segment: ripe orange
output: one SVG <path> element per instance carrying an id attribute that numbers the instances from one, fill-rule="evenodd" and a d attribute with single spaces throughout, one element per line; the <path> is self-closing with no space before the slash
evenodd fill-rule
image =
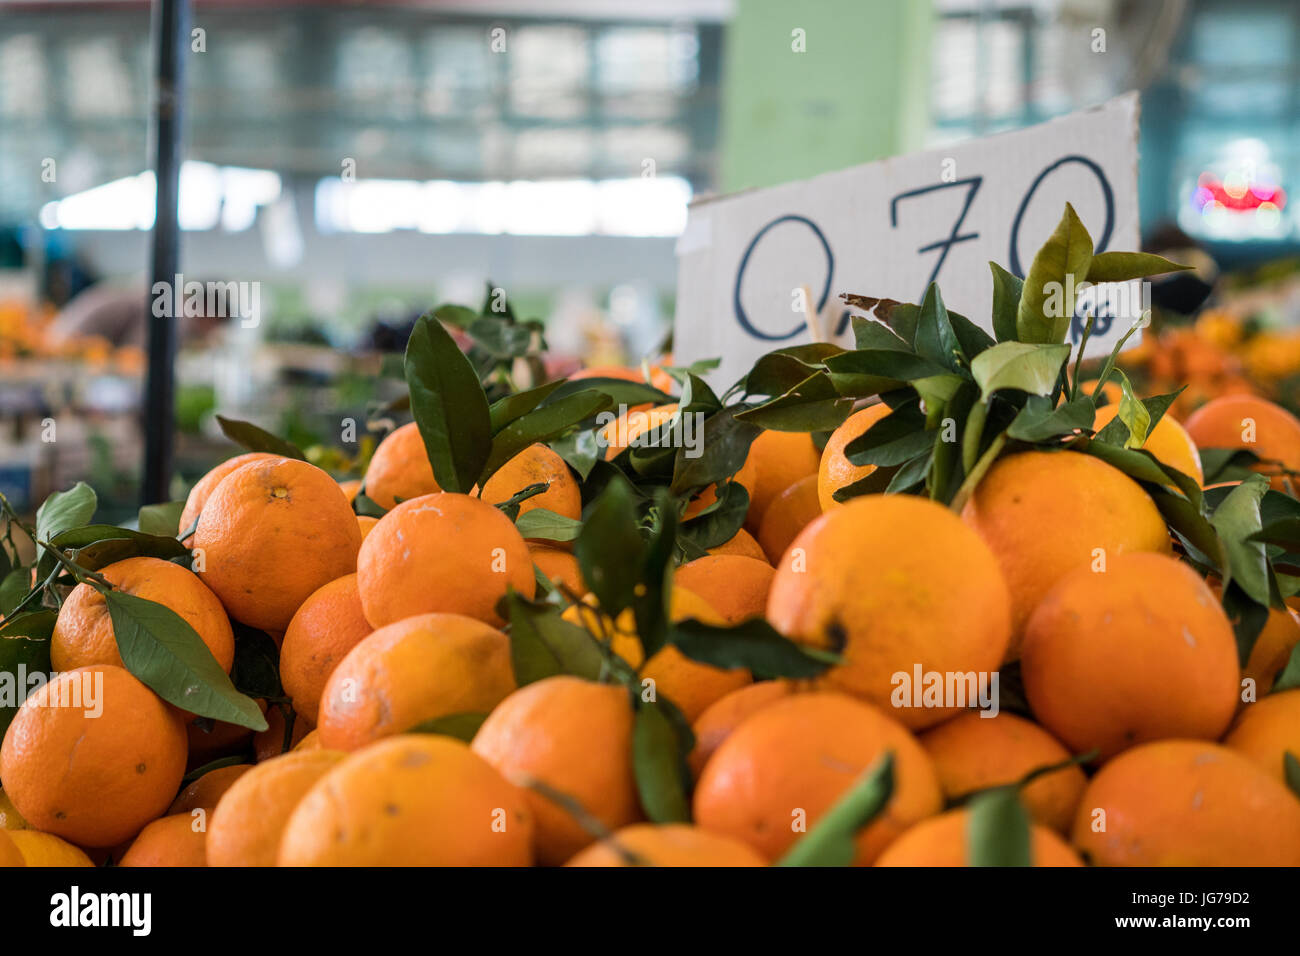
<path id="1" fill-rule="evenodd" d="M 285 693 L 289 695 L 297 713 L 314 725 L 316 721 L 322 692 L 327 679 L 344 656 L 373 630 L 366 619 L 361 605 L 356 574 L 348 574 L 322 586 L 306 599 L 289 623 L 280 652 L 280 674 Z"/>
<path id="2" fill-rule="evenodd" d="M 268 726 L 265 730 L 256 733 L 253 738 L 254 755 L 257 762 L 265 761 L 293 749 L 307 736 L 311 729 L 311 722 L 296 714 L 287 748 L 285 741 L 286 715 L 279 705 L 268 708 L 264 713 Z"/>
<path id="3" fill-rule="evenodd" d="M 98 572 L 120 591 L 167 606 L 192 626 L 224 671 L 229 672 L 234 660 L 234 637 L 228 617 L 218 598 L 194 573 L 179 565 L 152 557 L 135 557 L 112 563 Z M 56 672 L 96 664 L 123 666 L 105 596 L 91 585 L 82 583 L 74 588 L 59 611 L 50 646 L 51 662 Z"/>
<path id="4" fill-rule="evenodd" d="M 1093 456 L 1074 452 L 1030 452 L 1012 455 L 997 461 L 977 487 L 961 518 L 976 530 L 997 556 L 1011 594 L 1013 638 L 1007 659 L 1019 657 L 1023 628 L 1031 612 L 1052 586 L 1067 572 L 1119 554 L 1136 551 L 1171 552 L 1170 536 L 1164 521 L 1150 498 L 1133 479 Z"/>
<path id="5" fill-rule="evenodd" d="M 363 541 L 377 524 L 379 519 L 368 515 L 358 515 L 357 520 L 358 526 L 361 533 L 361 540 Z"/>
<path id="6" fill-rule="evenodd" d="M 402 735 L 381 741 L 350 756 L 319 780 L 297 805 L 284 829 L 279 855 L 280 866 L 526 866 L 532 864 L 533 818 L 524 794 L 459 740 L 437 735 Z"/>
<path id="7" fill-rule="evenodd" d="M 536 580 L 529 548 L 509 518 L 498 509 L 466 494 L 438 493 L 405 501 L 384 517 L 363 543 L 357 565 L 359 591 L 367 620 L 376 628 L 419 614 L 438 612 L 468 615 L 495 626 L 503 623 L 495 607 L 510 587 L 531 599 L 535 591 Z"/>
<path id="8" fill-rule="evenodd" d="M 313 729 L 306 734 L 291 748 L 296 751 L 316 749 L 320 749 L 319 731 Z"/>
<path id="9" fill-rule="evenodd" d="M 512 782 L 524 788 L 535 779 L 574 799 L 609 829 L 616 829 L 637 821 L 641 815 L 632 765 L 632 707 L 625 687 L 596 683 L 569 676 L 556 676 L 531 683 L 510 695 L 490 713 L 473 740 L 473 750 Z M 523 793 L 536 823 L 534 834 L 537 858 L 543 865 L 560 865 L 595 839 L 559 805 L 529 788 Z"/>
<path id="10" fill-rule="evenodd" d="M 146 825 L 132 842 L 117 864 L 122 867 L 202 867 L 208 865 L 205 850 L 206 834 L 200 821 L 189 813 L 181 813 L 161 817 Z"/>
<path id="11" fill-rule="evenodd" d="M 1143 447 L 1163 463 L 1195 479 L 1199 485 L 1204 483 L 1204 476 L 1198 449 L 1184 427 L 1169 414 L 1165 414 L 1149 432 Z M 1118 415 L 1118 403 L 1097 408 L 1093 429 L 1099 431 Z"/>
<path id="12" fill-rule="evenodd" d="M 28 825 L 7 795 L 0 791 L 0 830 L 6 830 L 27 829 Z"/>
<path id="13" fill-rule="evenodd" d="M 398 499 L 403 501 L 440 491 L 421 436 L 416 423 L 412 422 L 398 428 L 382 440 L 376 448 L 368 466 L 364 481 L 365 494 L 383 508 L 389 511 L 398 504 Z"/>
<path id="14" fill-rule="evenodd" d="M 1243 756 L 1219 745 L 1198 741 L 1170 740 L 1134 747 L 1105 764 L 1089 784 L 1082 797 L 1073 829 L 1073 845 L 1097 866 L 1300 866 L 1300 802 L 1286 787 Z"/>
<path id="15" fill-rule="evenodd" d="M 1187 418 L 1185 425 L 1189 435 L 1199 448 L 1232 448 L 1250 450 L 1262 459 L 1280 462 L 1288 470 L 1300 470 L 1300 420 L 1277 404 L 1253 395 L 1237 394 L 1218 397 L 1203 405 Z M 1285 491 L 1286 481 L 1279 476 L 1271 479 L 1272 488 Z M 1276 471 L 1276 467 L 1265 464 L 1256 469 L 1266 473 Z"/>
<path id="16" fill-rule="evenodd" d="M 757 682 L 731 691 L 706 708 L 692 725 L 696 743 L 688 758 L 694 776 L 698 777 L 712 755 L 727 737 L 746 719 L 761 709 L 799 691 L 797 682 L 786 680 L 767 680 Z"/>
<path id="17" fill-rule="evenodd" d="M 252 769 L 252 764 L 241 764 L 232 766 L 221 767 L 210 771 L 197 778 L 179 793 L 166 812 L 170 815 L 188 814 L 195 809 L 203 809 L 210 812 L 217 804 L 221 797 L 240 776 Z"/>
<path id="18" fill-rule="evenodd" d="M 709 553 L 715 555 L 734 554 L 767 562 L 768 559 L 764 551 L 755 538 L 742 527 L 731 539 L 716 547 L 709 549 Z"/>
<path id="19" fill-rule="evenodd" d="M 627 826 L 613 833 L 610 838 L 592 844 L 577 854 L 564 865 L 570 867 L 618 867 L 631 866 L 680 867 L 737 867 L 766 866 L 766 860 L 747 844 L 733 838 L 710 832 L 688 824 L 670 824 L 658 825 L 645 823 Z"/>
<path id="20" fill-rule="evenodd" d="M 1223 741 L 1224 746 L 1241 753 L 1277 779 L 1284 782 L 1284 755 L 1289 752 L 1300 761 L 1300 688 L 1269 695 L 1246 706 Z"/>
<path id="21" fill-rule="evenodd" d="M 976 682 L 964 686 L 972 696 L 986 675 L 999 668 L 1009 639 L 1010 613 L 1006 586 L 994 555 L 975 533 L 948 510 L 929 500 L 899 495 L 867 495 L 823 515 L 800 533 L 779 563 L 769 596 L 768 619 L 780 632 L 795 641 L 840 652 L 844 662 L 825 672 L 824 683 L 875 703 L 910 728 L 919 729 L 938 723 L 968 703 L 955 695 L 947 702 L 923 697 L 922 687 L 912 687 L 918 668 L 926 682 L 937 673 L 946 685 L 955 674 Z M 927 706 L 914 706 L 919 697 Z"/>
<path id="22" fill-rule="evenodd" d="M 581 575 L 581 570 L 575 555 L 559 548 L 530 543 L 529 550 L 535 567 L 557 587 L 562 586 L 572 593 L 579 595 L 586 593 L 586 586 Z"/>
<path id="23" fill-rule="evenodd" d="M 0 830 L 0 868 L 25 867 L 26 863 L 21 852 L 18 847 L 3 830 Z"/>
<path id="24" fill-rule="evenodd" d="M 354 501 L 361 487 L 362 482 L 360 478 L 348 480 L 339 481 L 340 488 L 344 493 L 349 503 Z"/>
<path id="25" fill-rule="evenodd" d="M 818 471 L 818 494 L 822 512 L 830 511 L 840 505 L 833 498 L 834 492 L 866 477 L 876 469 L 874 465 L 856 466 L 848 461 L 844 449 L 849 442 L 863 434 L 892 411 L 883 402 L 857 410 L 832 432 L 821 455 Z"/>
<path id="26" fill-rule="evenodd" d="M 1048 733 L 1029 721 L 1007 712 L 986 718 L 975 712 L 968 712 L 925 732 L 919 740 L 932 759 L 945 797 L 952 802 L 981 790 L 1014 783 L 1032 771 L 1069 760 L 1071 754 Z M 1076 764 L 1039 777 L 1020 791 L 1019 796 L 1026 809 L 1036 822 L 1062 833 L 1067 833 L 1086 782 L 1083 772 Z"/>
<path id="27" fill-rule="evenodd" d="M 878 858 L 875 865 L 885 867 L 960 867 L 970 865 L 969 848 L 970 810 L 955 809 L 917 823 L 894 841 Z M 1036 823 L 1031 825 L 1030 857 L 1035 867 L 1083 867 L 1082 861 L 1052 829 Z"/>
<path id="28" fill-rule="evenodd" d="M 1021 670 L 1028 700 L 1039 721 L 1078 754 L 1097 748 L 1103 760 L 1137 743 L 1173 737 L 1217 739 L 1225 732 L 1236 710 L 1240 677 L 1233 629 L 1215 596 L 1191 568 L 1169 556 L 1150 554 L 1123 554 L 1111 558 L 1104 574 L 1082 566 L 1060 580 L 1034 612 L 1026 628 Z"/>
<path id="29" fill-rule="evenodd" d="M 628 447 L 635 446 L 639 437 L 665 424 L 676 415 L 679 407 L 676 402 L 652 407 L 642 405 L 629 408 L 603 427 L 597 435 L 599 441 L 605 445 L 605 460 L 611 460 Z"/>
<path id="30" fill-rule="evenodd" d="M 455 614 L 424 614 L 379 629 L 359 643 L 338 664 L 325 686 L 319 711 L 318 731 L 323 748 L 352 751 L 383 737 L 395 735 L 433 718 L 465 713 L 488 713 L 515 689 L 509 640 L 502 632 L 478 620 Z"/>
<path id="31" fill-rule="evenodd" d="M 808 433 L 764 430 L 751 443 L 748 460 L 756 465 L 754 482 L 749 488 L 751 499 L 745 525 L 751 531 L 757 533 L 767 508 L 784 491 L 799 480 L 817 474 L 820 466 L 821 453 Z"/>
<path id="32" fill-rule="evenodd" d="M 1270 609 L 1268 618 L 1256 641 L 1242 674 L 1243 680 L 1249 678 L 1255 681 L 1255 694 L 1258 699 L 1270 692 L 1278 674 L 1285 668 L 1294 647 L 1300 642 L 1300 617 L 1289 608 Z"/>
<path id="33" fill-rule="evenodd" d="M 95 865 L 84 851 L 71 843 L 53 834 L 36 830 L 23 830 L 19 831 L 8 831 L 9 838 L 21 854 L 26 867 L 55 867 L 64 868 L 75 867 L 80 868 L 91 867 Z"/>
<path id="34" fill-rule="evenodd" d="M 210 495 L 225 478 L 243 465 L 260 460 L 270 460 L 278 457 L 269 453 L 249 452 L 228 459 L 207 472 L 194 486 L 189 493 L 178 523 L 178 534 L 182 534 L 194 525 Z M 192 534 L 184 543 L 192 544 Z"/>
<path id="35" fill-rule="evenodd" d="M 207 499 L 194 539 L 194 548 L 202 551 L 201 579 L 215 592 L 231 615 L 249 626 L 283 631 L 302 602 L 323 584 L 356 570 L 356 560 L 361 541 L 360 529 L 342 491 L 326 472 L 305 462 L 282 458 L 250 462 L 228 475 Z"/>
<path id="36" fill-rule="evenodd" d="M 13 718 L 0 747 L 0 776 L 8 796 L 31 826 L 89 847 L 110 847 L 122 842 L 167 808 L 181 783 L 186 761 L 186 734 L 178 714 L 124 668 L 102 665 L 66 671 L 31 693 Z"/>
<path id="37" fill-rule="evenodd" d="M 674 577 L 674 585 L 685 589 L 700 597 L 730 625 L 764 614 L 774 569 L 764 561 L 733 555 L 710 555 L 687 563 L 678 568 Z"/>
<path id="38" fill-rule="evenodd" d="M 254 732 L 250 729 L 226 722 L 212 721 L 209 729 L 204 729 L 209 723 L 205 720 L 202 725 L 192 720 L 185 724 L 188 746 L 188 756 L 187 771 L 203 766 L 215 759 L 246 751 L 254 738 Z M 266 713 L 265 703 L 258 701 L 265 717 Z"/>
<path id="39" fill-rule="evenodd" d="M 221 799 L 211 816 L 207 832 L 206 852 L 209 866 L 275 866 L 281 838 L 290 817 L 299 802 L 316 783 L 343 760 L 345 755 L 338 751 L 318 749 L 299 753 L 284 754 L 259 764 L 237 780 Z"/>
<path id="40" fill-rule="evenodd" d="M 536 443 L 529 446 L 509 460 L 490 477 L 483 487 L 481 499 L 494 505 L 507 501 L 515 494 L 534 484 L 549 483 L 548 490 L 524 500 L 518 505 L 520 515 L 536 508 L 543 508 L 575 520 L 580 519 L 582 510 L 581 493 L 576 479 L 561 456 L 544 444 Z"/>
<path id="41" fill-rule="evenodd" d="M 869 865 L 890 842 L 909 825 L 942 809 L 942 797 L 931 761 L 919 744 L 903 727 L 873 707 L 838 693 L 798 694 L 771 704 L 744 721 L 724 740 L 704 768 L 694 794 L 694 817 L 698 826 L 745 841 L 770 861 L 778 860 L 799 837 L 805 826 L 808 830 L 888 750 L 895 755 L 895 790 L 883 813 L 856 836 L 856 865 Z"/>
<path id="42" fill-rule="evenodd" d="M 784 490 L 768 505 L 758 532 L 758 540 L 769 562 L 775 566 L 800 532 L 822 514 L 822 509 L 816 476 L 806 476 Z"/>

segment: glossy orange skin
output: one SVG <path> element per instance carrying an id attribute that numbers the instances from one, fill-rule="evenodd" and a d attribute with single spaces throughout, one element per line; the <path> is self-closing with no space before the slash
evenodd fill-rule
<path id="1" fill-rule="evenodd" d="M 1073 452 L 1030 452 L 1016 454 L 999 460 L 984 477 L 962 512 L 962 519 L 979 533 L 998 558 L 1011 594 L 1013 637 L 1008 659 L 1019 657 L 1024 625 L 1037 604 L 1063 575 L 1079 566 L 1088 566 L 1097 558 L 1096 549 L 1104 550 L 1107 559 L 1129 552 L 1171 552 L 1168 528 L 1152 500 L 1133 479 L 1091 455 Z"/>
<path id="2" fill-rule="evenodd" d="M 710 555 L 687 563 L 676 569 L 674 584 L 702 597 L 729 625 L 764 615 L 768 594 L 775 571 L 768 563 L 750 558 L 733 555 Z"/>
<path id="3" fill-rule="evenodd" d="M 968 844 L 970 810 L 956 809 L 919 822 L 899 837 L 881 855 L 874 865 L 885 867 L 961 867 L 970 865 Z M 1030 852 L 1032 865 L 1039 867 L 1079 867 L 1084 865 L 1081 859 L 1051 828 L 1034 823 L 1031 827 Z"/>
<path id="4" fill-rule="evenodd" d="M 917 706 L 899 675 L 911 682 L 918 664 L 924 674 L 973 674 L 986 682 L 1003 660 L 1010 634 L 1010 599 L 996 558 L 979 537 L 948 510 L 928 500 L 904 495 L 865 495 L 822 515 L 797 536 L 777 567 L 768 602 L 767 620 L 791 640 L 821 648 L 840 648 L 844 662 L 827 670 L 820 681 L 876 704 L 910 729 L 923 729 L 955 714 L 958 706 Z"/>
<path id="5" fill-rule="evenodd" d="M 921 734 L 920 742 L 932 759 L 946 798 L 951 802 L 984 789 L 1015 783 L 1034 770 L 1066 762 L 1072 755 L 1046 731 L 1030 721 L 1005 711 L 989 718 L 970 711 Z M 1020 799 L 1035 821 L 1060 833 L 1067 833 L 1087 780 L 1079 766 L 1068 766 L 1038 778 L 1020 790 Z"/>
<path id="6" fill-rule="evenodd" d="M 281 682 L 296 711 L 309 722 L 316 723 L 321 696 L 327 679 L 344 656 L 374 630 L 364 616 L 355 574 L 348 574 L 324 585 L 305 600 L 290 622 L 281 647 L 280 660 Z"/>
<path id="7" fill-rule="evenodd" d="M 359 526 L 342 490 L 326 472 L 305 462 L 282 458 L 248 463 L 227 476 L 208 498 L 194 536 L 194 547 L 203 551 L 203 568 L 199 577 L 216 593 L 231 616 L 251 626 L 283 632 L 300 605 L 319 587 L 356 569 L 356 556 L 362 542 Z"/>
<path id="8" fill-rule="evenodd" d="M 752 848 L 743 842 L 687 824 L 668 824 L 658 825 L 646 823 L 627 826 L 613 833 L 612 840 L 593 843 L 565 863 L 566 867 L 616 867 L 637 866 L 676 867 L 747 867 L 767 865 L 766 860 Z M 626 853 L 632 854 L 636 862 L 628 860 Z"/>
<path id="9" fill-rule="evenodd" d="M 395 429 L 378 444 L 368 466 L 364 481 L 365 494 L 383 508 L 389 511 L 398 504 L 398 498 L 403 501 L 440 491 L 417 424 L 412 422 Z"/>
<path id="10" fill-rule="evenodd" d="M 319 780 L 294 809 L 281 839 L 279 866 L 527 866 L 533 864 L 533 817 L 526 795 L 460 741 L 439 735 L 403 735 L 383 740 L 352 755 Z"/>
<path id="11" fill-rule="evenodd" d="M 1284 756 L 1288 752 L 1300 761 L 1300 688 L 1269 695 L 1246 705 L 1223 740 L 1223 745 L 1244 755 L 1276 779 L 1285 783 Z"/>
<path id="12" fill-rule="evenodd" d="M 357 515 L 357 521 L 361 534 L 362 541 L 377 524 L 379 519 L 368 515 Z"/>
<path id="13" fill-rule="evenodd" d="M 465 713 L 488 713 L 515 689 L 509 639 L 500 631 L 472 618 L 450 614 L 427 614 L 409 618 L 375 631 L 351 650 L 332 672 L 322 695 L 317 731 L 323 748 L 351 751 L 386 736 L 402 733 L 419 723 L 439 717 Z"/>
<path id="14" fill-rule="evenodd" d="M 1268 619 L 1252 650 L 1242 674 L 1243 678 L 1251 678 L 1256 682 L 1255 693 L 1257 699 L 1270 692 L 1278 675 L 1286 665 L 1294 647 L 1300 642 L 1300 620 L 1290 608 L 1270 609 Z"/>
<path id="15" fill-rule="evenodd" d="M 895 792 L 881 814 L 857 835 L 854 865 L 868 865 L 910 824 L 941 811 L 942 795 L 929 757 L 906 729 L 874 707 L 838 693 L 820 692 L 794 695 L 763 708 L 740 724 L 722 743 L 705 766 L 694 793 L 694 819 L 698 826 L 743 840 L 772 862 L 779 860 L 801 834 L 794 829 L 796 811 L 804 811 L 808 829 L 889 749 L 895 753 Z"/>
<path id="16" fill-rule="evenodd" d="M 1135 744 L 1166 738 L 1218 739 L 1226 730 L 1236 710 L 1240 677 L 1233 629 L 1215 596 L 1191 568 L 1170 556 L 1138 553 L 1112 557 L 1104 574 L 1084 567 L 1069 573 L 1048 593 L 1027 624 L 1021 670 L 1027 698 L 1039 722 L 1077 754 L 1097 749 L 1104 760 Z"/>
<path id="17" fill-rule="evenodd" d="M 731 539 L 716 547 L 709 549 L 709 553 L 717 555 L 726 554 L 733 554 L 753 558 L 770 563 L 764 551 L 757 541 L 749 531 L 741 527 Z"/>
<path id="18" fill-rule="evenodd" d="M 524 500 L 518 505 L 520 515 L 536 508 L 543 508 L 574 520 L 580 519 L 582 507 L 581 493 L 576 479 L 561 456 L 545 445 L 538 443 L 529 446 L 509 460 L 490 477 L 483 487 L 481 499 L 493 505 L 507 501 L 515 494 L 534 484 L 543 483 L 550 484 L 547 490 Z"/>
<path id="19" fill-rule="evenodd" d="M 801 479 L 818 474 L 822 454 L 808 433 L 765 430 L 756 437 L 750 446 L 749 460 L 756 463 L 755 481 L 749 489 L 751 497 L 749 510 L 745 522 L 746 528 L 756 534 L 767 508 L 782 492 Z"/>
<path id="20" fill-rule="evenodd" d="M 18 848 L 27 867 L 86 868 L 96 866 L 86 852 L 69 842 L 51 833 L 35 830 L 20 830 L 7 833 L 13 844 Z"/>
<path id="21" fill-rule="evenodd" d="M 1165 414 L 1150 431 L 1142 447 L 1163 463 L 1195 479 L 1198 485 L 1204 485 L 1204 474 L 1197 447 L 1184 427 L 1169 414 Z M 1098 432 L 1118 415 L 1119 404 L 1103 406 L 1097 409 L 1093 427 Z"/>
<path id="22" fill-rule="evenodd" d="M 364 541 L 357 564 L 359 590 L 366 618 L 376 629 L 417 614 L 436 612 L 463 614 L 499 627 L 503 622 L 495 607 L 509 587 L 531 599 L 537 584 L 528 547 L 510 519 L 495 507 L 469 495 L 439 493 L 408 500 L 388 513 Z"/>
<path id="23" fill-rule="evenodd" d="M 206 849 L 209 866 L 274 866 L 277 862 L 281 838 L 289 818 L 304 795 L 327 773 L 343 761 L 345 754 L 339 751 L 317 749 L 285 754 L 259 764 L 237 780 L 220 800 L 208 823 Z"/>
<path id="24" fill-rule="evenodd" d="M 1300 420 L 1279 405 L 1254 395 L 1237 394 L 1220 396 L 1203 405 L 1188 417 L 1184 426 L 1199 448 L 1239 448 L 1253 452 L 1261 458 L 1279 461 L 1288 469 L 1300 471 Z M 1283 477 L 1272 477 L 1270 483 L 1275 490 L 1286 491 L 1286 483 Z M 1253 422 L 1254 442 L 1246 441 L 1247 422 Z M 1257 469 L 1266 472 L 1273 469 L 1262 463 Z"/>
<path id="25" fill-rule="evenodd" d="M 508 779 L 523 787 L 533 778 L 573 798 L 611 830 L 639 821 L 641 814 L 632 764 L 632 709 L 626 688 L 608 684 L 599 684 L 569 676 L 557 676 L 530 683 L 508 697 L 492 711 L 473 739 L 472 749 Z M 544 865 L 560 865 L 593 842 L 594 838 L 563 809 L 534 790 L 523 791 L 535 821 L 536 858 Z"/>
<path id="26" fill-rule="evenodd" d="M 116 865 L 123 867 L 207 867 L 206 850 L 206 834 L 194 816 L 187 812 L 163 816 L 151 822 L 138 834 Z"/>
<path id="27" fill-rule="evenodd" d="M 1203 741 L 1166 740 L 1132 748 L 1107 763 L 1090 782 L 1080 802 L 1072 834 L 1073 845 L 1096 866 L 1300 866 L 1300 801 L 1283 785 L 1245 757 L 1227 748 Z M 1104 811 L 1104 832 L 1094 829 L 1103 822 L 1098 810 Z"/>
<path id="28" fill-rule="evenodd" d="M 529 549 L 534 565 L 554 584 L 568 589 L 571 594 L 581 595 L 587 592 L 587 587 L 581 575 L 581 569 L 575 556 L 570 552 L 556 548 L 530 543 Z"/>
<path id="29" fill-rule="evenodd" d="M 818 483 L 815 476 L 806 476 L 784 490 L 768 505 L 758 532 L 758 541 L 768 561 L 775 566 L 800 532 L 823 514 L 818 492 Z"/>
<path id="30" fill-rule="evenodd" d="M 122 842 L 167 809 L 184 775 L 187 750 L 184 727 L 178 713 L 122 667 L 100 665 L 67 671 L 31 693 L 16 714 L 0 746 L 0 779 L 18 811 L 33 828 L 52 833 L 84 847 L 112 847 Z M 57 701 L 87 703 L 87 696 L 73 697 L 74 687 L 88 688 L 98 698 L 89 711 L 102 707 L 99 716 L 87 716 L 86 707 L 56 706 Z"/>
<path id="31" fill-rule="evenodd" d="M 167 811 L 167 815 L 188 814 L 195 809 L 203 809 L 210 812 L 217 804 L 221 797 L 240 776 L 252 769 L 252 764 L 240 764 L 211 770 L 189 784 L 175 799 Z"/>
<path id="32" fill-rule="evenodd" d="M 151 557 L 136 557 L 110 564 L 99 571 L 117 590 L 167 606 L 192 626 L 223 670 L 229 673 L 234 657 L 234 638 L 230 622 L 219 599 L 194 573 L 174 563 Z M 52 665 L 56 672 L 96 664 L 123 666 L 105 599 L 98 589 L 83 583 L 74 588 L 59 611 L 50 647 Z"/>
<path id="33" fill-rule="evenodd" d="M 0 830 L 0 868 L 24 867 L 27 865 L 20 850 L 4 830 Z"/>
<path id="34" fill-rule="evenodd" d="M 695 721 L 692 728 L 696 744 L 687 758 L 693 774 L 697 779 L 708 760 L 727 737 L 748 717 L 769 705 L 799 691 L 800 686 L 797 682 L 788 680 L 764 680 L 733 690 L 706 708 Z"/>
<path id="35" fill-rule="evenodd" d="M 251 462 L 263 460 L 274 460 L 277 456 L 268 453 L 250 452 L 235 456 L 219 464 L 207 473 L 194 485 L 189 494 L 179 520 L 177 533 L 181 534 L 193 526 L 210 495 L 225 478 L 240 467 Z M 184 543 L 192 544 L 192 534 Z"/>
<path id="36" fill-rule="evenodd" d="M 828 512 L 841 505 L 832 498 L 836 491 L 866 477 L 876 470 L 874 465 L 852 465 L 843 451 L 850 441 L 860 436 L 889 414 L 891 409 L 882 402 L 857 410 L 832 432 L 821 455 L 818 471 L 818 494 L 822 512 Z"/>

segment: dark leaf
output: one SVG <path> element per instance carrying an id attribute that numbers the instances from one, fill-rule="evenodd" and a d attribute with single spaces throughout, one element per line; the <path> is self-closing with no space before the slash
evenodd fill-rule
<path id="1" fill-rule="evenodd" d="M 863 773 L 861 777 L 831 807 L 812 828 L 777 862 L 777 866 L 830 866 L 837 867 L 850 866 L 856 855 L 855 836 L 884 810 L 894 792 L 894 754 L 889 750 Z"/>
<path id="2" fill-rule="evenodd" d="M 718 626 L 691 619 L 675 623 L 672 629 L 672 643 L 687 657 L 722 669 L 747 668 L 752 671 L 756 680 L 783 678 L 812 678 L 820 675 L 836 662 L 835 655 L 798 645 L 781 635 L 764 618 L 754 618 L 733 626 Z"/>
<path id="3" fill-rule="evenodd" d="M 169 536 L 175 536 L 182 530 L 178 526 L 185 502 L 181 501 L 174 501 L 159 504 L 145 505 L 139 509 L 137 525 L 140 531 L 147 534 Z"/>
<path id="4" fill-rule="evenodd" d="M 993 292 L 992 317 L 995 336 L 998 342 L 1014 341 L 1017 337 L 1017 318 L 1023 285 L 1023 281 L 997 264 L 989 262 L 993 277 Z"/>
<path id="5" fill-rule="evenodd" d="M 215 417 L 224 435 L 233 442 L 250 451 L 268 453 L 298 460 L 306 460 L 304 453 L 294 444 L 275 435 L 247 421 L 230 419 L 217 414 Z"/>
<path id="6" fill-rule="evenodd" d="M 689 822 L 690 818 L 689 792 L 691 777 L 686 758 L 694 743 L 689 727 L 669 701 L 637 702 L 633 732 L 633 759 L 636 782 L 642 807 L 651 823 Z"/>
<path id="7" fill-rule="evenodd" d="M 560 610 L 553 605 L 530 602 L 513 591 L 506 597 L 507 607 L 505 617 L 509 620 L 512 664 L 516 682 L 520 687 L 545 678 L 562 674 L 569 674 L 594 680 L 601 675 L 604 659 L 600 646 L 586 629 L 562 619 Z"/>
<path id="8" fill-rule="evenodd" d="M 457 713 L 427 720 L 407 729 L 405 733 L 417 733 L 447 736 L 470 743 L 487 716 L 483 713 Z"/>
<path id="9" fill-rule="evenodd" d="M 968 828 L 969 865 L 980 867 L 1032 867 L 1030 819 L 1019 798 L 1015 787 L 1000 787 L 977 794 L 970 800 Z"/>

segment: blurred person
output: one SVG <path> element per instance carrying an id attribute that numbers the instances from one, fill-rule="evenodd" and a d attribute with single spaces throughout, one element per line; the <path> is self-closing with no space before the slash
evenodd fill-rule
<path id="1" fill-rule="evenodd" d="M 114 347 L 131 346 L 142 349 L 148 345 L 148 324 L 154 296 L 135 282 L 119 283 L 100 281 L 74 296 L 56 315 L 51 324 L 50 333 L 56 343 L 67 343 L 90 338 L 102 339 Z M 179 344 L 187 345 L 204 339 L 227 320 L 229 316 L 201 308 L 179 310 L 176 320 L 179 324 Z"/>

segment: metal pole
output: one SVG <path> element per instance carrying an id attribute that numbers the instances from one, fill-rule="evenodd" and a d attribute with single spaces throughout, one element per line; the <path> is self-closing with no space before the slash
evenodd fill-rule
<path id="1" fill-rule="evenodd" d="M 148 365 L 144 408 L 145 456 L 142 480 L 142 501 L 146 504 L 168 501 L 173 462 L 174 428 L 174 371 L 177 342 L 177 315 L 183 312 L 183 288 L 171 288 L 179 271 L 179 176 L 181 157 L 185 55 L 189 34 L 189 0 L 152 0 L 151 37 L 155 58 L 153 115 L 151 129 L 151 149 L 156 185 L 156 206 L 152 243 L 150 292 L 148 300 Z M 165 283 L 172 295 L 157 300 L 153 293 L 158 283 Z"/>

